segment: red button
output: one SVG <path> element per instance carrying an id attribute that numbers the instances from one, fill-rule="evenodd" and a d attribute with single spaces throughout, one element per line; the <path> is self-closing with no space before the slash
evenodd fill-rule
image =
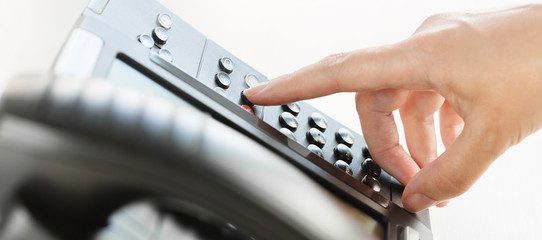
<path id="1" fill-rule="evenodd" d="M 246 105 L 242 105 L 241 107 L 248 112 L 254 115 L 254 111 L 253 110 L 250 106 Z"/>

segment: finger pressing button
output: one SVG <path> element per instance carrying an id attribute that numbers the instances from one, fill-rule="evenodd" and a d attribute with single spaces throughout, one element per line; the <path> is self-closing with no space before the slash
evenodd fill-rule
<path id="1" fill-rule="evenodd" d="M 245 104 L 249 106 L 253 106 L 254 104 L 248 100 L 248 99 L 244 93 L 244 91 L 242 91 L 241 94 L 241 101 Z"/>

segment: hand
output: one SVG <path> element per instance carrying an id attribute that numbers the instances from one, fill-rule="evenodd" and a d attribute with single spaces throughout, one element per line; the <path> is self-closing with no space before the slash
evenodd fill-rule
<path id="1" fill-rule="evenodd" d="M 383 168 L 406 186 L 403 195 L 403 204 L 408 211 L 417 212 L 446 201 L 467 191 L 498 156 L 511 146 L 516 144 L 542 126 L 542 15 L 542 5 L 530 5 L 521 7 L 490 12 L 457 14 L 440 14 L 428 18 L 411 37 L 396 44 L 332 55 L 312 65 L 249 89 L 245 93 L 251 102 L 261 105 L 276 105 L 323 96 L 338 92 L 357 92 L 356 104 L 364 135 L 373 157 Z M 398 109 L 403 122 L 409 155 L 399 143 L 398 133 L 392 112 Z M 435 129 L 433 115 L 439 109 L 440 129 L 443 143 L 447 150 L 441 155 L 437 156 Z"/>

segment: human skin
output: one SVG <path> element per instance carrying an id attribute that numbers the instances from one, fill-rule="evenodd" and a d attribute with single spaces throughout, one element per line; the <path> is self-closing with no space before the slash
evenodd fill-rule
<path id="1" fill-rule="evenodd" d="M 400 181 L 405 187 L 402 200 L 405 208 L 412 212 L 417 212 L 435 205 L 444 206 L 448 200 L 465 193 L 497 158 L 506 150 L 542 127 L 542 101 L 538 98 L 542 93 L 542 5 L 527 5 L 513 8 L 484 12 L 437 14 L 424 21 L 411 37 L 395 44 L 358 50 L 331 55 L 318 62 L 249 89 L 244 92 L 250 101 L 259 105 L 278 105 L 327 95 L 339 92 L 356 92 L 356 105 L 364 136 L 373 156 L 380 166 Z M 433 114 L 439 110 L 440 132 L 446 150 L 441 155 L 437 155 L 435 128 Z M 399 144 L 399 136 L 393 114 L 393 110 L 399 110 L 409 153 Z"/>

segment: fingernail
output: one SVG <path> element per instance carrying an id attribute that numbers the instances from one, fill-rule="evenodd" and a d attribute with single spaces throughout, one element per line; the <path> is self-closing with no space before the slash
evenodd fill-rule
<path id="1" fill-rule="evenodd" d="M 443 208 L 447 206 L 450 202 L 450 200 L 445 201 L 441 202 L 436 205 L 438 208 Z"/>
<path id="2" fill-rule="evenodd" d="M 265 89 L 268 84 L 268 82 L 263 82 L 244 91 L 244 95 L 248 98 L 252 97 L 260 92 L 264 89 Z"/>
<path id="3" fill-rule="evenodd" d="M 408 211 L 416 213 L 417 212 L 421 211 L 437 204 L 437 201 L 434 200 L 420 193 L 416 193 L 406 198 L 403 203 L 405 207 Z"/>

